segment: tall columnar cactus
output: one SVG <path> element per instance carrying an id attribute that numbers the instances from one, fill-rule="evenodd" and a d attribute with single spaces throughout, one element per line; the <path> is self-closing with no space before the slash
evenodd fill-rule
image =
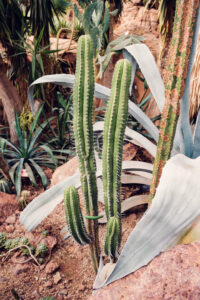
<path id="1" fill-rule="evenodd" d="M 169 52 L 169 65 L 165 84 L 166 90 L 166 102 L 163 111 L 160 126 L 160 133 L 157 148 L 157 152 L 154 164 L 152 184 L 151 183 L 149 202 L 150 204 L 159 182 L 162 171 L 163 168 L 170 155 L 176 128 L 180 108 L 179 101 L 183 95 L 184 90 L 185 80 L 187 73 L 189 57 L 192 44 L 192 40 L 194 32 L 194 26 L 196 19 L 197 10 L 199 5 L 199 0 L 176 0 L 176 7 L 173 31 L 172 40 Z"/>
<path id="2" fill-rule="evenodd" d="M 128 103 L 129 89 L 131 78 L 131 65 L 128 60 L 124 59 L 119 61 L 116 65 L 114 72 L 112 83 L 111 94 L 108 105 L 105 118 L 104 129 L 103 160 L 103 177 L 104 199 L 105 206 L 106 216 L 108 220 L 114 216 L 119 219 L 119 225 L 120 223 L 121 214 L 120 191 L 120 183 L 121 175 L 122 157 L 123 141 L 125 130 L 128 113 Z M 119 246 L 121 234 L 118 234 L 119 239 L 118 243 L 114 243 L 113 246 Z M 110 252 L 116 253 L 118 249 L 114 249 Z"/>
<path id="3" fill-rule="evenodd" d="M 93 47 L 91 39 L 89 35 L 85 35 L 80 37 L 78 42 L 75 80 L 73 96 L 74 114 L 74 130 L 76 149 L 78 157 L 81 177 L 81 188 L 83 193 L 85 204 L 86 212 L 88 216 L 98 216 L 97 190 L 96 177 L 96 170 L 93 143 L 93 129 L 92 125 L 93 109 L 94 83 Z M 100 253 L 98 234 L 98 220 L 93 220 L 87 219 L 87 226 L 88 232 L 92 239 L 92 243 L 90 243 L 90 247 L 93 261 L 96 271 L 98 267 L 98 261 Z"/>
<path id="4" fill-rule="evenodd" d="M 64 198 L 66 217 L 68 228 L 75 240 L 81 244 L 89 243 L 93 262 L 95 270 L 97 271 L 100 252 L 98 234 L 98 214 L 97 191 L 95 161 L 93 145 L 93 130 L 92 126 L 93 108 L 94 82 L 93 51 L 91 37 L 87 35 L 80 37 L 78 44 L 77 57 L 77 63 L 73 96 L 74 106 L 74 130 L 75 140 L 81 178 L 81 187 L 85 202 L 85 207 L 87 215 L 87 232 L 85 227 L 80 207 L 77 191 L 73 187 L 69 187 L 65 192 Z M 117 63 L 115 69 L 112 84 L 111 94 L 105 118 L 104 140 L 103 153 L 103 175 L 106 215 L 109 220 L 107 230 L 105 246 L 105 251 L 114 261 L 118 252 L 121 239 L 121 227 L 120 184 L 123 140 L 128 112 L 128 101 L 129 89 L 131 78 L 131 63 L 127 60 L 122 60 Z"/>
<path id="5" fill-rule="evenodd" d="M 65 190 L 64 195 L 65 213 L 66 217 L 66 221 L 69 231 L 74 238 L 80 245 L 84 245 L 90 243 L 91 239 L 88 234 L 86 230 L 81 210 L 80 205 L 78 193 L 75 187 L 71 186 Z"/>

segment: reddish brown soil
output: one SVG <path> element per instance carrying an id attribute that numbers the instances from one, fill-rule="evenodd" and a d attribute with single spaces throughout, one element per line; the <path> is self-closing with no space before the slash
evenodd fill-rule
<path id="1" fill-rule="evenodd" d="M 5 257 L 0 260 L 0 300 L 9 300 L 14 299 L 11 293 L 11 289 L 14 289 L 23 300 L 37 300 L 48 295 L 54 297 L 58 300 L 80 300 L 88 299 L 92 292 L 92 287 L 95 277 L 87 245 L 83 247 L 74 242 L 71 237 L 64 241 L 60 231 L 65 225 L 64 206 L 61 202 L 56 208 L 33 232 L 32 238 L 38 239 L 38 234 L 41 234 L 44 230 L 48 230 L 48 235 L 57 238 L 57 245 L 52 249 L 51 255 L 47 257 L 42 265 L 38 267 L 33 260 L 24 263 L 24 257 L 17 256 L 14 252 L 2 263 Z M 10 224 L 5 221 L 0 225 L 0 232 L 5 232 L 8 238 L 12 238 L 26 236 L 30 236 L 30 233 L 20 224 L 19 219 L 20 211 L 16 210 L 11 215 L 17 218 L 14 224 Z M 122 219 L 122 246 L 131 231 L 142 216 L 145 209 L 146 208 L 142 207 L 131 213 L 124 215 Z M 122 200 L 131 196 L 132 192 L 137 192 L 137 188 L 126 186 L 122 188 Z M 48 274 L 45 269 L 48 262 L 58 263 L 59 268 L 52 273 Z M 42 192 L 42 188 L 36 191 L 27 184 L 24 189 L 30 189 L 31 193 L 30 200 Z M 102 246 L 104 241 L 105 231 L 105 225 L 100 225 L 100 239 Z M 48 177 L 51 177 L 52 171 L 48 170 Z M 148 159 L 146 153 L 142 152 L 146 160 Z M 17 263 L 21 258 L 21 264 Z"/>

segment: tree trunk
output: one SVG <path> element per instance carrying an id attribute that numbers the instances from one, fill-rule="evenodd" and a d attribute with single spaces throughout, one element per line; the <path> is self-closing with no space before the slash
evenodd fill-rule
<path id="1" fill-rule="evenodd" d="M 1 68 L 0 73 L 0 98 L 2 102 L 4 110 L 5 113 L 8 121 L 10 132 L 11 141 L 14 143 L 17 142 L 17 136 L 14 124 L 15 120 L 14 114 L 14 110 L 16 107 L 17 113 L 21 112 L 22 108 L 23 105 L 19 96 L 16 88 L 7 77 L 4 68 Z"/>

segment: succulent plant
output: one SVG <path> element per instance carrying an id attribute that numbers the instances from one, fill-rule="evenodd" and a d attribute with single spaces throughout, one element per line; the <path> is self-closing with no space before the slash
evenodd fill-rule
<path id="1" fill-rule="evenodd" d="M 81 210 L 80 205 L 78 193 L 75 187 L 71 186 L 66 189 L 64 193 L 64 199 L 65 209 L 66 221 L 68 228 L 69 231 L 73 237 L 80 245 L 84 245 L 91 242 L 91 239 L 88 234 L 86 230 Z"/>
<path id="2" fill-rule="evenodd" d="M 7 238 L 5 233 L 0 232 L 0 249 L 3 248 Z"/>
<path id="3" fill-rule="evenodd" d="M 49 250 L 47 246 L 46 245 L 41 243 L 42 244 L 38 244 L 36 248 L 35 253 L 36 256 L 40 256 L 42 257 L 46 256 Z"/>
<path id="4" fill-rule="evenodd" d="M 117 62 L 114 72 L 112 83 L 111 94 L 105 117 L 104 129 L 103 158 L 103 177 L 104 199 L 106 216 L 108 220 L 112 217 L 118 218 L 119 228 L 119 232 L 117 235 L 118 243 L 114 243 L 112 251 L 107 249 L 109 245 L 105 245 L 106 253 L 111 253 L 111 256 L 115 257 L 115 253 L 117 253 L 117 249 L 120 245 L 121 233 L 120 235 L 121 227 L 120 223 L 121 215 L 120 188 L 121 176 L 122 160 L 123 142 L 128 112 L 128 104 L 129 88 L 131 80 L 131 63 L 126 59 Z M 108 227 L 106 241 L 109 240 L 108 236 L 111 231 Z M 116 226 L 116 221 L 113 222 L 114 226 Z M 109 222 L 107 226 L 111 226 Z M 111 235 L 111 241 L 112 239 L 112 233 Z"/>
<path id="5" fill-rule="evenodd" d="M 111 217 L 108 222 L 107 225 L 106 235 L 104 247 L 104 251 L 106 255 L 110 256 L 112 260 L 115 260 L 118 254 L 118 251 L 120 243 L 121 236 L 120 223 L 120 219 L 116 217 Z"/>
<path id="6" fill-rule="evenodd" d="M 2 192 L 11 194 L 12 192 L 12 187 L 9 181 L 6 179 L 0 176 L 0 191 Z"/>
<path id="7" fill-rule="evenodd" d="M 93 48 L 91 37 L 88 35 L 79 37 L 77 52 L 77 59 L 74 89 L 73 95 L 74 113 L 74 132 L 76 148 L 79 162 L 79 166 L 81 177 L 81 186 L 84 198 L 86 211 L 87 215 L 92 216 L 98 216 L 97 190 L 96 175 L 96 169 L 93 142 L 93 128 L 92 124 L 93 110 L 94 82 Z M 91 237 L 93 241 L 90 245 L 91 254 L 95 269 L 97 272 L 100 252 L 98 233 L 98 220 L 91 220 L 87 219 L 87 225 L 88 233 Z"/>

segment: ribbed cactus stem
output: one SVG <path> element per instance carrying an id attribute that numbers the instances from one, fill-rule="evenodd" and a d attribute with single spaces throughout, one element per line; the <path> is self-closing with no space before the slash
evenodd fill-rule
<path id="1" fill-rule="evenodd" d="M 128 112 L 128 104 L 129 88 L 131 80 L 131 63 L 125 59 L 119 61 L 116 65 L 114 72 L 112 83 L 111 93 L 105 117 L 104 129 L 103 160 L 103 177 L 104 199 L 106 216 L 108 220 L 107 236 L 105 244 L 105 252 L 114 257 L 115 259 L 115 254 L 118 250 L 121 240 L 121 213 L 120 190 L 122 160 L 123 142 Z M 110 224 L 110 218 L 115 217 L 112 222 L 116 225 L 116 221 L 119 226 L 119 231 L 116 237 L 118 242 L 113 242 L 112 232 L 109 228 Z M 112 243 L 113 250 L 108 250 L 109 246 L 109 238 Z"/>
<path id="2" fill-rule="evenodd" d="M 91 242 L 91 239 L 88 234 L 86 230 L 81 210 L 80 205 L 79 196 L 77 191 L 75 187 L 71 186 L 65 190 L 64 195 L 64 201 L 65 209 L 66 221 L 68 229 L 72 236 L 80 245 L 84 245 Z"/>
<path id="3" fill-rule="evenodd" d="M 97 190 L 96 177 L 96 170 L 94 153 L 93 142 L 93 128 L 92 124 L 93 110 L 94 80 L 93 51 L 92 41 L 89 35 L 80 36 L 78 43 L 76 68 L 75 81 L 73 94 L 74 114 L 74 130 L 76 149 L 79 161 L 79 166 L 81 177 L 81 188 L 83 193 L 87 215 L 92 216 L 98 216 Z M 87 219 L 87 227 L 89 234 L 92 238 L 92 243 L 90 244 L 92 257 L 96 271 L 97 271 L 100 252 L 98 233 L 98 220 L 93 220 Z"/>
<path id="4" fill-rule="evenodd" d="M 117 217 L 111 217 L 108 222 L 107 225 L 106 235 L 104 249 L 105 254 L 109 256 L 114 262 L 118 254 L 120 237 L 121 236 L 120 223 L 119 218 Z"/>
<path id="5" fill-rule="evenodd" d="M 128 103 L 129 89 L 131 78 L 131 65 L 128 60 L 124 59 L 119 61 L 116 65 L 114 72 L 112 83 L 111 94 L 108 105 L 105 117 L 104 127 L 104 131 L 103 158 L 103 180 L 104 196 L 105 208 L 107 219 L 113 216 L 118 216 L 119 218 L 121 214 L 120 195 L 120 183 L 121 175 L 122 157 L 123 141 L 126 124 L 128 113 Z"/>
<path id="6" fill-rule="evenodd" d="M 169 51 L 169 61 L 165 85 L 166 91 L 166 100 L 162 114 L 160 125 L 160 130 L 156 156 L 154 163 L 153 176 L 150 190 L 149 203 L 150 205 L 154 196 L 161 177 L 162 170 L 167 160 L 169 159 L 172 147 L 179 115 L 179 108 L 180 104 L 179 102 L 183 95 L 185 86 L 185 79 L 187 75 L 189 59 L 194 31 L 194 26 L 196 21 L 199 4 L 199 0 L 176 0 L 176 7 L 173 30 L 172 40 Z"/>

